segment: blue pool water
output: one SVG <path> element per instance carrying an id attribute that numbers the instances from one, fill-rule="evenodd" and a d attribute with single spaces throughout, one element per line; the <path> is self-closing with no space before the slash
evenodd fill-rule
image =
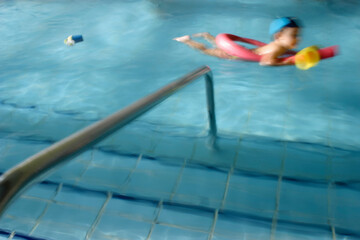
<path id="1" fill-rule="evenodd" d="M 0 6 L 2 44 L 0 48 L 0 172 L 4 171 L 62 138 L 118 110 L 202 65 L 211 66 L 214 75 L 216 114 L 219 134 L 218 151 L 212 151 L 203 144 L 208 130 L 204 83 L 200 81 L 174 95 L 148 113 L 55 172 L 47 180 L 26 192 L 0 220 L 0 239 L 20 239 L 24 236 L 45 239 L 354 239 L 360 239 L 360 228 L 357 222 L 360 216 L 359 192 L 360 148 L 359 128 L 360 110 L 360 96 L 357 82 L 360 76 L 358 40 L 360 36 L 360 5 L 356 0 L 280 1 L 250 0 L 196 1 L 182 0 L 68 1 L 1 1 Z M 267 33 L 269 24 L 275 16 L 297 16 L 304 25 L 299 49 L 312 45 L 324 46 L 339 45 L 341 54 L 307 71 L 301 71 L 293 67 L 261 67 L 255 63 L 222 60 L 204 55 L 172 39 L 179 36 L 206 31 L 215 34 L 226 32 L 267 42 L 270 38 Z M 84 41 L 70 48 L 62 41 L 71 34 L 83 34 Z"/>

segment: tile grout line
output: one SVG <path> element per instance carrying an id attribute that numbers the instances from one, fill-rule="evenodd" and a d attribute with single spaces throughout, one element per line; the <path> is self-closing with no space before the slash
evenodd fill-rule
<path id="1" fill-rule="evenodd" d="M 233 163 L 228 173 L 225 189 L 223 197 L 220 208 L 221 211 L 224 207 L 225 203 L 228 192 L 230 179 L 232 174 L 233 174 L 234 170 L 236 166 L 238 155 L 239 148 L 236 152 Z M 239 141 L 239 145 L 241 145 L 241 141 Z"/>
<path id="2" fill-rule="evenodd" d="M 271 233 L 270 240 L 274 240 L 276 239 L 275 237 L 277 225 L 279 208 L 280 204 L 280 198 L 282 181 L 285 163 L 286 155 L 286 149 L 287 145 L 285 142 L 284 149 L 284 155 L 282 159 L 281 167 L 279 175 L 277 188 L 276 195 L 276 203 L 275 210 L 273 216 L 271 229 Z"/>
<path id="3" fill-rule="evenodd" d="M 241 140 L 239 140 L 239 145 L 238 149 L 235 154 L 233 163 L 228 173 L 223 197 L 220 207 L 220 211 L 221 210 L 224 208 L 229 188 L 230 179 L 233 173 L 237 162 L 238 156 L 238 152 L 241 145 Z M 214 214 L 214 218 L 213 222 L 209 236 L 208 240 L 212 240 L 214 234 L 216 223 L 217 222 L 219 209 L 216 209 Z"/>
<path id="4" fill-rule="evenodd" d="M 91 159 L 86 165 L 86 166 L 79 176 L 75 178 L 75 183 L 73 184 L 78 185 L 83 176 L 87 171 L 92 163 L 94 154 L 94 150 L 96 149 L 92 148 L 91 153 Z"/>
<path id="5" fill-rule="evenodd" d="M 282 181 L 284 172 L 285 162 L 287 155 L 287 144 L 285 141 L 284 146 L 284 151 L 281 163 L 281 168 L 279 173 L 278 182 L 276 193 L 276 203 L 275 210 L 273 216 L 271 228 L 271 231 L 270 240 L 275 240 L 276 230 L 277 226 L 278 218 L 280 203 L 280 198 Z M 291 98 L 289 93 L 287 97 L 287 102 L 286 107 L 287 105 L 287 113 L 284 117 L 284 121 L 283 132 L 284 139 L 286 139 L 285 135 L 286 133 L 286 124 L 288 119 L 289 113 L 288 114 L 290 107 L 291 109 Z M 291 89 L 293 89 L 294 88 L 293 83 L 291 80 L 290 85 Z"/>
<path id="6" fill-rule="evenodd" d="M 42 218 L 46 213 L 50 205 L 51 204 L 56 200 L 54 200 L 55 198 L 59 193 L 62 189 L 63 184 L 61 183 L 60 183 L 57 188 L 56 192 L 55 193 L 51 198 L 50 201 L 48 201 L 43 211 L 40 216 L 36 219 L 36 222 L 34 226 L 29 233 L 29 236 L 31 236 L 37 228 L 39 226 L 40 222 L 40 221 Z"/>
<path id="7" fill-rule="evenodd" d="M 336 233 L 335 228 L 333 224 L 331 210 L 331 192 L 333 188 L 333 184 L 331 180 L 332 180 L 333 174 L 332 169 L 333 171 L 333 160 L 333 153 L 331 150 L 331 155 L 328 151 L 327 158 L 328 170 L 329 172 L 327 176 L 328 178 L 327 180 L 329 181 L 328 186 L 328 195 L 327 199 L 328 213 L 328 223 L 331 229 L 332 239 L 336 240 Z M 327 146 L 333 150 L 333 147 L 331 141 L 331 136 L 330 134 L 333 128 L 332 120 L 333 119 L 329 118 L 327 126 L 328 129 L 326 133 L 327 142 Z M 325 92 L 326 101 L 328 102 L 329 100 L 329 92 L 327 88 Z M 324 111 L 328 116 L 330 116 L 329 111 L 328 112 L 326 108 L 322 110 Z"/>
<path id="8" fill-rule="evenodd" d="M 131 170 L 128 175 L 123 184 L 124 187 L 128 184 L 131 178 L 131 177 L 137 168 L 141 160 L 143 155 L 141 154 L 140 154 L 136 162 L 134 167 Z"/>
<path id="9" fill-rule="evenodd" d="M 111 199 L 112 198 L 112 194 L 113 193 L 109 192 L 107 193 L 107 197 L 99 211 L 94 221 L 86 234 L 85 239 L 90 239 L 96 228 L 105 210 L 108 203 Z"/>
<path id="10" fill-rule="evenodd" d="M 8 240 L 12 240 L 16 233 L 15 231 L 12 231 L 8 238 Z"/>
<path id="11" fill-rule="evenodd" d="M 169 201 L 171 202 L 172 201 L 174 196 L 176 192 L 178 187 L 180 184 L 184 170 L 187 163 L 187 157 L 186 159 L 185 157 L 184 162 L 181 169 L 180 170 L 178 177 L 172 191 L 170 195 Z"/>
<path id="12" fill-rule="evenodd" d="M 332 217 L 330 215 L 329 217 L 330 211 L 330 207 L 331 203 L 330 196 L 330 192 L 332 188 L 333 187 L 331 182 L 329 182 L 328 187 L 328 223 L 331 229 L 332 239 L 332 240 L 336 240 L 336 233 L 335 228 L 332 221 Z"/>
<path id="13" fill-rule="evenodd" d="M 173 228 L 180 229 L 186 231 L 193 231 L 195 232 L 209 234 L 209 231 L 202 230 L 197 228 L 195 228 L 184 226 L 168 223 L 160 222 L 155 223 L 160 226 L 164 226 Z M 148 221 L 143 219 L 139 219 L 129 218 L 125 216 L 124 217 L 128 219 L 137 221 L 141 221 L 145 223 L 153 223 L 153 221 Z M 99 234 L 103 235 L 105 235 L 107 234 L 101 233 Z"/>
<path id="14" fill-rule="evenodd" d="M 329 153 L 328 151 L 327 158 L 328 172 L 327 176 L 328 184 L 327 205 L 328 219 L 328 226 L 329 224 L 331 230 L 332 240 L 336 240 L 336 233 L 335 228 L 333 224 L 331 210 L 331 192 L 333 188 L 332 177 L 333 177 L 332 170 L 333 170 L 332 167 L 333 160 L 332 162 L 333 156 L 333 152 Z M 332 123 L 331 118 L 328 123 L 328 129 L 326 137 L 327 139 L 327 146 L 333 150 L 333 145 L 332 147 L 330 133 L 332 129 Z M 326 95 L 327 97 L 328 99 L 328 95 Z"/>
<path id="15" fill-rule="evenodd" d="M 228 174 L 225 187 L 223 196 L 222 201 L 220 207 L 220 209 L 223 209 L 225 204 L 226 198 L 228 193 L 230 178 L 233 173 L 233 168 L 231 168 L 228 173 Z"/>
<path id="16" fill-rule="evenodd" d="M 83 205 L 76 205 L 71 203 L 59 201 L 56 201 L 56 204 L 59 206 L 65 206 L 79 209 L 86 210 L 92 210 L 92 208 L 87 206 L 84 207 Z M 40 198 L 31 196 L 21 196 L 22 199 L 30 199 L 39 201 L 47 203 L 52 203 L 53 201 L 54 200 L 44 199 Z M 13 216 L 8 214 L 7 214 L 7 216 Z M 61 184 L 63 184 L 62 182 Z"/>
<path id="17" fill-rule="evenodd" d="M 183 230 L 187 231 L 191 231 L 203 233 L 209 233 L 209 231 L 202 230 L 197 228 L 193 228 L 191 227 L 178 225 L 169 223 L 159 222 L 156 224 L 163 226 L 171 227 L 174 228 Z"/>
<path id="18" fill-rule="evenodd" d="M 331 194 L 333 187 L 333 183 L 331 182 L 332 176 L 331 172 L 332 170 L 332 157 L 330 156 L 328 156 L 328 160 L 330 175 L 329 173 L 328 179 L 329 183 L 328 184 L 327 201 L 328 222 L 328 224 L 330 227 L 332 236 L 332 240 L 336 240 L 336 234 L 335 227 L 334 227 L 332 219 L 333 219 L 333 215 L 331 209 Z M 330 144 L 329 145 L 331 148 Z"/>
<path id="19" fill-rule="evenodd" d="M 332 235 L 332 239 L 335 240 L 336 240 L 336 236 L 335 227 L 333 226 L 331 226 Z"/>
<path id="20" fill-rule="evenodd" d="M 160 201 L 159 201 L 158 205 L 157 209 L 158 207 L 158 211 L 154 219 L 154 221 L 153 221 L 147 237 L 146 236 L 146 240 L 149 240 L 150 239 L 154 229 L 156 225 L 161 211 L 163 206 L 163 200 L 162 200 Z"/>
<path id="21" fill-rule="evenodd" d="M 211 229 L 209 233 L 208 240 L 212 240 L 213 238 L 214 233 L 218 217 L 218 213 L 219 209 L 216 209 L 214 213 L 213 223 L 212 224 Z"/>
<path id="22" fill-rule="evenodd" d="M 196 140 L 193 144 L 192 150 L 189 158 L 190 162 L 193 158 L 194 160 L 194 156 L 196 152 L 198 142 L 197 144 L 197 142 Z"/>

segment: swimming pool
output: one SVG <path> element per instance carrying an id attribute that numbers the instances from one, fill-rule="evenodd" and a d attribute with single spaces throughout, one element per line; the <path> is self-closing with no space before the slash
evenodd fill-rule
<path id="1" fill-rule="evenodd" d="M 360 72 L 356 58 L 360 53 L 355 41 L 360 37 L 359 13 L 360 7 L 356 1 L 271 1 L 201 1 L 148 1 L 55 1 L 5 1 L 1 3 L 0 13 L 3 20 L 0 31 L 5 41 L 1 46 L 0 111 L 0 165 L 2 172 L 39 150 L 135 101 L 199 66 L 206 64 L 212 68 L 215 82 L 215 99 L 220 151 L 212 152 L 203 144 L 207 129 L 204 85 L 201 80 L 168 99 L 156 108 L 62 168 L 43 183 L 26 193 L 0 222 L 0 228 L 6 230 L 5 236 L 13 231 L 34 237 L 52 239 L 146 239 L 176 238 L 203 239 L 267 239 L 359 239 L 360 230 L 356 222 L 360 213 L 358 175 L 359 165 L 359 91 L 356 87 Z M 340 45 L 340 56 L 324 61 L 310 71 L 300 71 L 293 67 L 269 68 L 252 63 L 222 60 L 203 55 L 173 40 L 174 37 L 205 31 L 215 34 L 225 32 L 265 41 L 270 40 L 267 31 L 270 22 L 275 16 L 298 16 L 305 26 L 299 48 L 315 44 L 322 46 Z M 63 39 L 72 34 L 83 34 L 84 41 L 72 47 L 64 46 Z M 128 231 L 119 231 L 118 221 L 127 226 Z"/>

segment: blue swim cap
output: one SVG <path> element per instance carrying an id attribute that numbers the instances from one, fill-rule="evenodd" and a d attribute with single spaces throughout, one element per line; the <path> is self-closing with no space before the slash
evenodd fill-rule
<path id="1" fill-rule="evenodd" d="M 299 25 L 296 21 L 295 23 L 295 19 L 290 17 L 281 17 L 283 18 L 278 18 L 274 20 L 273 21 L 270 25 L 269 32 L 270 35 L 272 35 L 282 30 L 283 28 L 288 27 L 299 27 Z"/>

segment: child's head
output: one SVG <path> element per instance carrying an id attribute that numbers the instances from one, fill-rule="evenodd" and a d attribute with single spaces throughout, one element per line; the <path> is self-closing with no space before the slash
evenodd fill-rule
<path id="1" fill-rule="evenodd" d="M 295 48 L 296 47 L 299 40 L 298 37 L 300 29 L 300 26 L 298 22 L 296 22 L 294 18 L 287 17 L 284 17 L 276 19 L 270 24 L 269 34 L 273 36 L 275 41 L 276 41 L 283 46 L 289 49 Z"/>

